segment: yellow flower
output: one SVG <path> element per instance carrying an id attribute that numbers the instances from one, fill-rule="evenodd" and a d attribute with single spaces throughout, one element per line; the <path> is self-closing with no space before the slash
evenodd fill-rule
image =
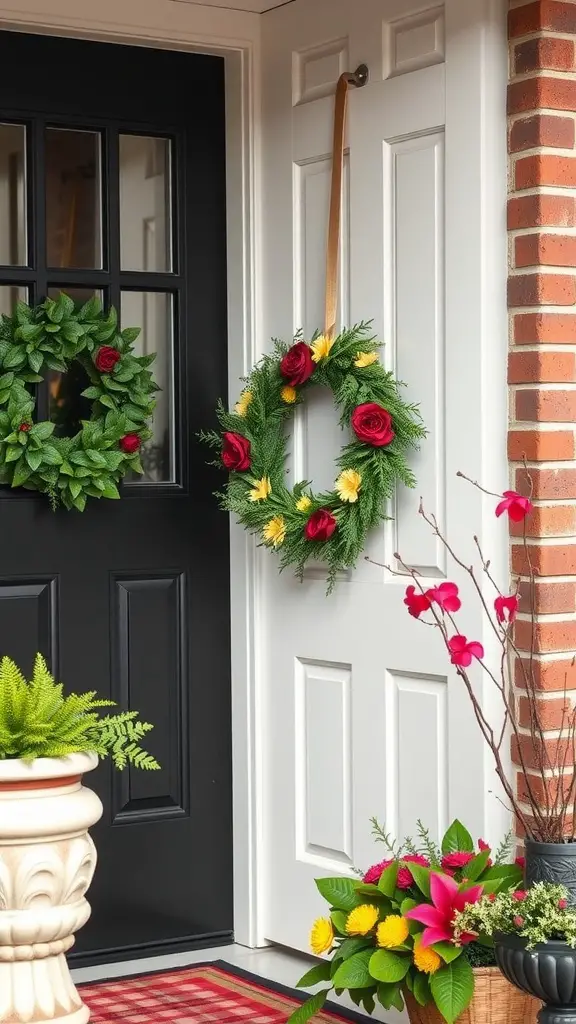
<path id="1" fill-rule="evenodd" d="M 369 366 L 378 361 L 378 352 L 365 352 L 357 351 L 357 357 L 354 362 L 354 365 L 359 368 L 363 368 Z"/>
<path id="2" fill-rule="evenodd" d="M 310 945 L 312 950 L 315 955 L 319 956 L 331 949 L 334 938 L 334 931 L 331 921 L 325 918 L 320 918 L 315 921 L 310 934 Z"/>
<path id="3" fill-rule="evenodd" d="M 378 909 L 372 905 L 366 904 L 353 909 L 348 916 L 346 923 L 346 931 L 348 935 L 367 935 L 374 927 L 378 920 Z"/>
<path id="4" fill-rule="evenodd" d="M 409 934 L 409 930 L 407 922 L 401 915 L 389 915 L 377 926 L 377 942 L 379 947 L 389 949 L 393 949 L 404 943 Z"/>
<path id="5" fill-rule="evenodd" d="M 430 947 L 422 947 L 421 941 L 414 941 L 414 963 L 417 969 L 422 972 L 428 974 L 433 974 L 442 966 L 442 960 L 438 953 Z"/>
<path id="6" fill-rule="evenodd" d="M 280 393 L 283 401 L 288 404 L 293 404 L 297 399 L 298 395 L 296 389 L 289 385 L 287 385 L 282 388 Z"/>
<path id="7" fill-rule="evenodd" d="M 235 411 L 239 416 L 244 417 L 246 416 L 247 409 L 253 398 L 253 394 L 247 390 L 242 393 L 238 402 L 235 407 Z"/>
<path id="8" fill-rule="evenodd" d="M 354 503 L 358 500 L 358 495 L 361 485 L 362 477 L 355 469 L 347 469 L 342 472 L 338 478 L 335 485 L 338 494 L 342 501 Z"/>
<path id="9" fill-rule="evenodd" d="M 296 507 L 300 512 L 305 512 L 309 509 L 312 504 L 311 498 L 306 495 L 302 495 L 296 503 Z"/>
<path id="10" fill-rule="evenodd" d="M 269 477 L 264 477 L 257 481 L 254 487 L 250 492 L 249 497 L 250 501 L 254 502 L 266 499 L 271 492 L 271 483 Z"/>
<path id="11" fill-rule="evenodd" d="M 324 335 L 320 335 L 316 340 L 312 342 L 310 346 L 312 353 L 312 358 L 314 362 L 318 363 L 322 360 L 327 358 L 335 340 L 329 338 Z"/>
<path id="12" fill-rule="evenodd" d="M 263 535 L 265 540 L 273 544 L 275 548 L 279 546 L 284 542 L 286 534 L 286 527 L 284 518 L 279 515 L 274 517 L 268 522 L 264 528 Z"/>

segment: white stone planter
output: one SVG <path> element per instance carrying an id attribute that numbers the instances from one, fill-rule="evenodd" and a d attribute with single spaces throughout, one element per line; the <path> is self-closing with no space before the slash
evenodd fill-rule
<path id="1" fill-rule="evenodd" d="M 97 795 L 82 785 L 82 775 L 96 767 L 98 760 L 95 754 L 76 754 L 60 759 L 38 759 L 27 764 L 18 760 L 0 760 L 0 1021 L 12 1024 L 44 1024 L 49 1021 L 83 1024 L 89 1019 L 89 1010 L 82 1002 L 72 981 L 65 955 L 74 943 L 74 935 L 88 920 L 91 908 L 84 896 L 92 880 L 96 862 L 96 850 L 87 830 L 100 819 L 103 808 Z"/>

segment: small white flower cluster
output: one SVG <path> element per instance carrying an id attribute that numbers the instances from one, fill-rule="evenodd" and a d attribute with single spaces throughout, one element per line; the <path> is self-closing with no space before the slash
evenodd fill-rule
<path id="1" fill-rule="evenodd" d="M 525 939 L 527 948 L 532 948 L 537 944 L 552 940 L 565 941 L 570 947 L 576 947 L 576 912 L 568 908 L 568 893 L 564 886 L 540 882 L 527 890 L 510 890 L 496 894 L 485 895 L 474 905 L 469 904 L 455 918 L 454 925 L 456 939 L 472 934 L 482 940 L 482 936 L 492 937 L 497 934 L 515 934 Z"/>

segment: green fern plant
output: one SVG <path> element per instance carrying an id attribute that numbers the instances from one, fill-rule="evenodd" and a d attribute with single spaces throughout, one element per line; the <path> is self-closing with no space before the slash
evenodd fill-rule
<path id="1" fill-rule="evenodd" d="M 62 684 L 56 683 L 41 654 L 36 654 L 32 679 L 28 682 L 12 659 L 4 656 L 0 662 L 0 760 L 13 759 L 33 760 L 42 757 L 58 758 L 81 752 L 94 752 L 102 759 L 110 756 L 116 768 L 121 770 L 129 764 L 143 770 L 158 770 L 160 766 L 154 757 L 141 748 L 140 741 L 154 726 L 138 720 L 138 711 L 129 711 L 101 716 L 100 708 L 116 706 L 114 701 L 98 699 L 95 691 L 64 696 Z"/>

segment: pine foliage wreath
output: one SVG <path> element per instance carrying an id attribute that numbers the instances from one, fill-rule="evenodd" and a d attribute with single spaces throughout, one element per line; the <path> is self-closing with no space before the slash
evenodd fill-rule
<path id="1" fill-rule="evenodd" d="M 364 547 L 368 531 L 387 518 L 385 509 L 398 481 L 413 488 L 415 480 L 406 456 L 426 434 L 417 407 L 401 400 L 400 385 L 378 360 L 378 343 L 364 322 L 332 339 L 321 334 L 309 344 L 297 338 L 291 347 L 276 341 L 274 351 L 255 366 L 233 411 L 227 412 L 220 402 L 217 413 L 222 432 L 203 433 L 200 438 L 222 453 L 216 463 L 231 472 L 226 490 L 218 494 L 223 508 L 235 514 L 246 529 L 257 535 L 263 544 L 280 552 L 282 569 L 292 564 L 301 580 L 306 562 L 312 558 L 327 562 L 329 591 L 333 587 L 338 571 L 354 566 Z M 296 406 L 305 400 L 306 391 L 312 384 L 330 388 L 339 412 L 341 428 L 351 427 L 354 438 L 344 446 L 336 463 L 340 471 L 332 492 L 314 494 L 308 481 L 297 483 L 291 491 L 286 484 L 287 441 L 285 427 Z"/>
<path id="2" fill-rule="evenodd" d="M 49 299 L 35 307 L 18 302 L 12 317 L 3 316 L 0 325 L 0 483 L 47 493 L 54 508 L 58 504 L 83 511 L 88 497 L 116 499 L 120 497 L 117 484 L 128 471 L 143 472 L 138 453 L 142 443 L 152 436 L 149 425 L 155 404 L 154 393 L 158 389 L 148 368 L 156 355 L 137 356 L 133 355 L 133 343 L 140 332 L 138 328 L 119 329 L 115 309 L 103 314 L 100 301 L 95 296 L 78 310 L 69 295 L 61 294 L 57 300 Z M 48 369 L 65 372 L 72 360 L 78 360 L 90 379 L 90 386 L 81 393 L 93 402 L 91 417 L 73 437 L 54 437 L 54 423 L 47 421 L 33 422 L 35 400 L 27 387 L 43 380 L 42 372 Z"/>

